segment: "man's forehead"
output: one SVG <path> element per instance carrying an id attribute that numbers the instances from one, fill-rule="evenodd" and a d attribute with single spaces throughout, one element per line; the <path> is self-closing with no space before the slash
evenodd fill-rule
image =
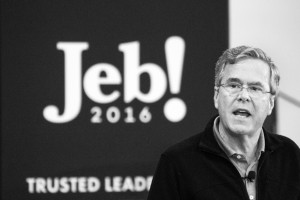
<path id="1" fill-rule="evenodd" d="M 246 82 L 243 80 L 239 78 L 231 77 L 227 78 L 226 78 L 225 82 L 228 83 L 233 82 L 242 84 L 255 85 L 262 85 L 264 84 L 260 81 L 246 81 Z"/>
<path id="2" fill-rule="evenodd" d="M 254 65 L 259 65 L 263 68 L 265 67 L 269 67 L 267 63 L 265 61 L 258 58 L 254 58 L 249 57 L 245 58 L 237 60 L 233 63 L 226 63 L 226 68 L 227 66 L 238 65 L 236 66 L 243 65 L 251 66 Z"/>
<path id="3" fill-rule="evenodd" d="M 225 73 L 244 73 L 242 72 L 249 73 L 253 73 L 264 74 L 269 76 L 270 70 L 270 69 L 267 63 L 259 59 L 244 59 L 232 64 L 228 63 L 227 63 L 224 70 Z"/>
<path id="4" fill-rule="evenodd" d="M 232 81 L 240 83 L 255 84 L 261 85 L 268 84 L 270 79 L 270 70 L 268 64 L 258 59 L 245 59 L 233 64 L 227 64 L 224 70 L 223 80 L 227 82 Z"/>

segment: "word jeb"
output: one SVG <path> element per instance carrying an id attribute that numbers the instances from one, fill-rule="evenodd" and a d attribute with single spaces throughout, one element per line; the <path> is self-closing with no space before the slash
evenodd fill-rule
<path id="1" fill-rule="evenodd" d="M 123 80 L 120 71 L 114 65 L 107 63 L 98 63 L 91 66 L 85 73 L 82 81 L 82 52 L 89 48 L 88 42 L 57 42 L 57 49 L 62 50 L 65 58 L 64 63 L 65 80 L 64 85 L 65 89 L 64 102 L 64 110 L 61 115 L 58 107 L 54 105 L 49 105 L 44 108 L 43 115 L 46 120 L 53 123 L 65 123 L 69 122 L 77 117 L 81 110 L 82 102 L 82 86 L 85 93 L 92 101 L 102 104 L 108 104 L 117 100 L 122 94 L 116 89 L 108 94 L 102 92 L 101 86 L 108 85 L 119 85 L 123 82 L 124 102 L 129 103 L 136 99 L 145 103 L 152 103 L 161 99 L 165 93 L 167 88 L 167 78 L 166 74 L 161 67 L 153 63 L 148 63 L 140 64 L 140 44 L 136 40 L 135 42 L 123 43 L 119 45 L 119 49 L 124 55 L 124 71 Z M 184 52 L 184 42 L 182 38 L 175 36 L 167 38 L 165 52 L 166 56 L 170 87 L 171 93 L 176 94 L 180 91 Z M 140 79 L 141 75 L 147 73 L 150 79 L 149 90 L 146 94 L 140 91 Z M 107 76 L 100 76 L 101 72 Z M 174 115 L 169 113 L 170 116 Z"/>

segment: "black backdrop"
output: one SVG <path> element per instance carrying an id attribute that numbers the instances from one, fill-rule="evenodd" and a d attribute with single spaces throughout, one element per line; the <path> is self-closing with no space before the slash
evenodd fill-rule
<path id="1" fill-rule="evenodd" d="M 3 0 L 1 5 L 1 102 L 2 134 L 1 138 L 2 170 L 1 192 L 4 199 L 146 199 L 150 181 L 160 154 L 166 147 L 200 131 L 205 127 L 206 123 L 216 112 L 213 106 L 213 83 L 214 65 L 218 57 L 228 46 L 228 1 L 206 0 L 176 1 L 104 0 L 77 1 L 57 0 Z M 74 92 L 82 95 L 68 97 L 68 104 L 79 102 L 78 113 L 66 120 L 59 123 L 46 119 L 44 113 L 49 105 L 57 106 L 59 113 L 58 118 L 66 114 L 65 94 Z M 169 82 L 173 77 L 167 70 L 173 71 L 173 65 L 167 62 L 165 49 L 166 41 L 172 45 L 168 51 L 179 51 L 172 59 L 182 59 L 182 72 L 177 73 L 177 78 L 174 83 Z M 101 96 L 91 97 L 86 90 L 83 80 L 94 86 L 92 94 L 102 94 L 102 97 L 110 97 L 114 93 L 119 95 L 108 102 L 101 101 Z M 67 76 L 72 77 L 72 71 L 81 70 L 79 81 L 73 81 L 67 89 L 64 85 Z M 70 72 L 65 71 L 67 53 L 77 50 L 80 54 L 70 57 Z M 174 97 L 181 100 L 167 111 L 163 111 L 165 104 Z M 59 44 L 63 46 L 74 45 L 65 51 L 58 48 Z M 128 55 L 134 52 L 134 47 L 139 52 L 130 60 Z M 136 73 L 125 75 L 125 71 L 134 68 Z M 85 44 L 86 49 L 78 50 L 81 44 Z M 176 113 L 181 106 L 182 113 Z M 130 80 L 138 81 L 139 86 Z M 153 76 L 149 73 L 155 69 Z M 131 66 L 136 60 L 137 64 Z M 178 90 L 174 90 L 175 84 Z M 130 100 L 130 92 L 133 96 Z M 129 63 L 125 64 L 126 58 Z"/>

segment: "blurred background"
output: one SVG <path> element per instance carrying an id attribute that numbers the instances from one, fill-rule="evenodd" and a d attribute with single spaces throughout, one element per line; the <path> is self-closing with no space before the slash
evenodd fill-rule
<path id="1" fill-rule="evenodd" d="M 102 199 L 107 200 L 120 199 L 135 200 L 146 199 L 159 156 L 167 147 L 204 129 L 208 121 L 217 114 L 213 104 L 214 64 L 225 49 L 240 45 L 246 45 L 258 47 L 266 51 L 278 66 L 281 73 L 280 93 L 274 111 L 265 124 L 265 128 L 277 134 L 288 136 L 300 146 L 300 138 L 296 126 L 300 118 L 300 91 L 297 80 L 300 71 L 297 61 L 299 56 L 300 4 L 297 0 L 232 0 L 226 1 L 208 0 L 174 1 L 102 0 L 78 1 L 56 0 L 49 1 L 43 0 L 3 0 L 1 4 L 1 181 L 1 197 L 6 200 L 31 199 Z"/>
<path id="2" fill-rule="evenodd" d="M 261 1 L 257 0 L 251 1 L 244 1 L 230 0 L 229 3 L 229 45 L 232 47 L 241 44 L 248 44 L 252 46 L 256 46 L 261 48 L 268 53 L 280 70 L 281 77 L 279 98 L 277 99 L 276 110 L 276 125 L 277 133 L 290 137 L 300 146 L 300 135 L 297 130 L 297 125 L 300 121 L 300 89 L 297 82 L 299 78 L 300 69 L 298 59 L 300 52 L 299 48 L 300 42 L 299 36 L 300 34 L 300 3 L 296 0 L 287 0 L 289 1 L 276 0 L 272 1 L 268 0 Z"/>

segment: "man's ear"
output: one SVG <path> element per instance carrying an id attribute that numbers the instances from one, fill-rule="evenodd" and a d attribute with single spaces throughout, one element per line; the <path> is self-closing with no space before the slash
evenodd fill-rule
<path id="1" fill-rule="evenodd" d="M 217 110 L 218 108 L 218 104 L 219 92 L 219 88 L 215 86 L 214 89 L 214 105 Z"/>
<path id="2" fill-rule="evenodd" d="M 268 115 L 271 115 L 273 109 L 275 104 L 275 95 L 272 95 L 269 99 L 269 111 Z"/>

